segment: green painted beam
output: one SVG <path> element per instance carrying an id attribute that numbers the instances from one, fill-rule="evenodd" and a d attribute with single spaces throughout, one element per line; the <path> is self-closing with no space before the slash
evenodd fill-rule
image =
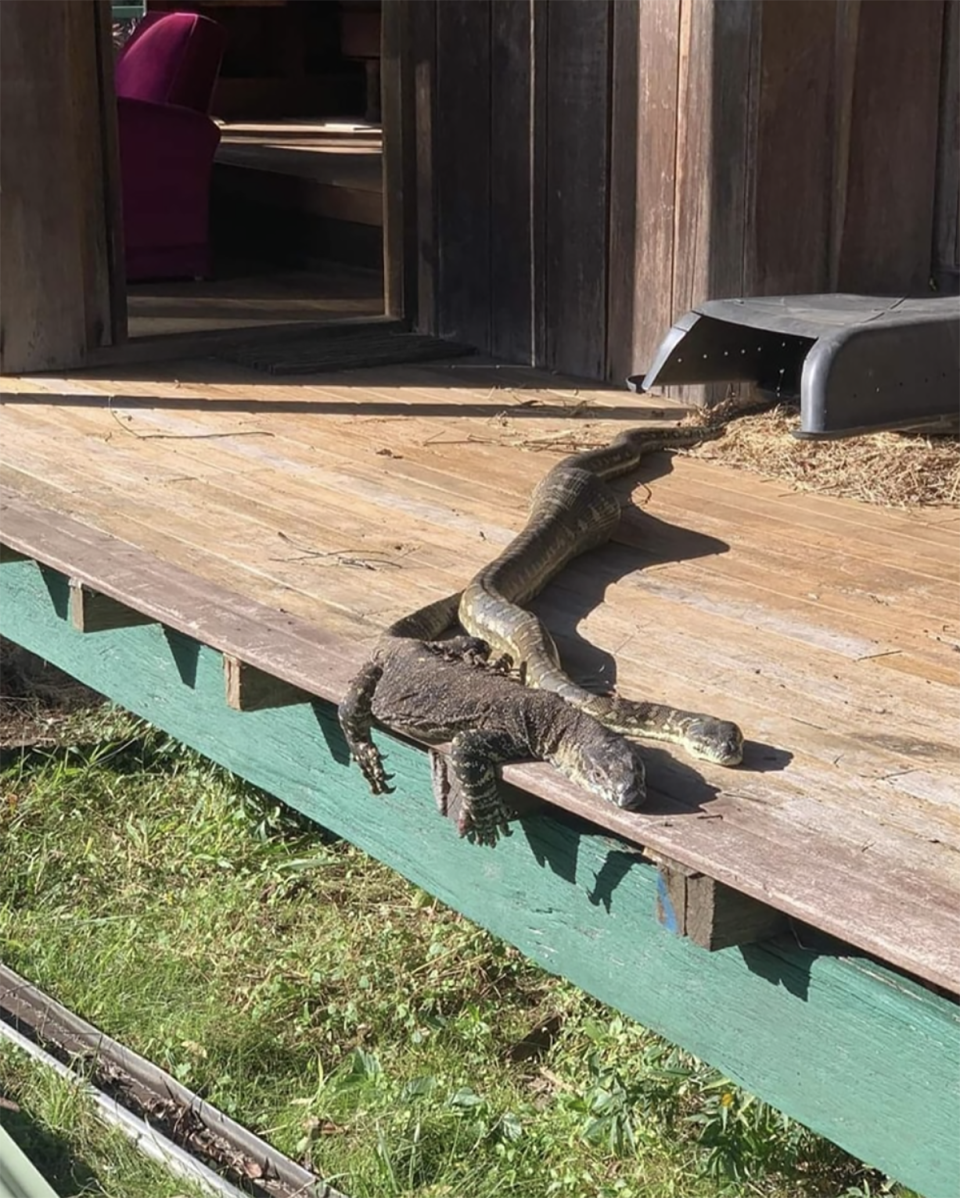
<path id="1" fill-rule="evenodd" d="M 57 1194 L 41 1175 L 19 1146 L 0 1125 L 0 1198 L 57 1198 Z"/>
<path id="2" fill-rule="evenodd" d="M 28 561 L 8 563 L 0 573 L 0 631 L 366 850 L 547 967 L 713 1064 L 759 1096 L 930 1198 L 955 1198 L 960 1192 L 960 1014 L 954 1003 L 867 959 L 805 949 L 790 937 L 708 953 L 659 925 L 655 917 L 658 874 L 630 848 L 582 825 L 542 815 L 526 819 L 493 851 L 463 843 L 435 810 L 425 753 L 385 737 L 397 793 L 382 799 L 371 796 L 348 759 L 332 707 L 319 702 L 243 713 L 227 707 L 220 653 L 157 625 L 123 628 L 84 637 L 69 625 L 67 578 Z"/>

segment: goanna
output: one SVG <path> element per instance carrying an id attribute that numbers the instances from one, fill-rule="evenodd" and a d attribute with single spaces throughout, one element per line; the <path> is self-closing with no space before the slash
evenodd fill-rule
<path id="1" fill-rule="evenodd" d="M 382 639 L 371 660 L 356 678 L 339 709 L 339 719 L 352 755 L 375 795 L 390 792 L 389 779 L 370 733 L 374 723 L 427 743 L 452 742 L 450 763 L 463 795 L 458 832 L 481 844 L 495 845 L 510 816 L 500 794 L 497 770 L 505 762 L 527 759 L 546 760 L 584 789 L 628 811 L 640 807 L 645 799 L 645 770 L 637 747 L 554 693 L 529 689 L 488 661 L 488 646 L 474 638 L 462 636 L 443 641 L 428 641 L 390 635 L 392 628 Z M 452 602 L 455 613 L 457 595 L 393 626 L 410 630 L 410 621 Z"/>

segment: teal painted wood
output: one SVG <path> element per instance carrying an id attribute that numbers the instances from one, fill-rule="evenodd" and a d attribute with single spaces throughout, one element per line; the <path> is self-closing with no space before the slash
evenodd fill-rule
<path id="1" fill-rule="evenodd" d="M 350 840 L 559 974 L 714 1064 L 755 1093 L 930 1198 L 956 1198 L 960 1191 L 960 1012 L 955 1004 L 870 961 L 805 950 L 789 939 L 708 953 L 673 935 L 655 921 L 657 873 L 628 847 L 592 830 L 542 815 L 524 821 L 494 850 L 481 850 L 457 839 L 453 827 L 436 815 L 424 753 L 384 737 L 397 791 L 384 799 L 372 797 L 348 761 L 333 709 L 320 702 L 244 714 L 226 707 L 220 654 L 186 637 L 153 625 L 82 635 L 68 625 L 66 578 L 28 562 L 12 562 L 0 568 L 0 633 L 39 654 Z"/>
<path id="2" fill-rule="evenodd" d="M 19 1146 L 0 1125 L 0 1198 L 58 1198 L 57 1194 L 41 1175 Z"/>

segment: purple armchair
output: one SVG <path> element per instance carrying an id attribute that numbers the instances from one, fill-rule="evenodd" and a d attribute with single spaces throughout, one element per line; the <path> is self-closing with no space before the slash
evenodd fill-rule
<path id="1" fill-rule="evenodd" d="M 219 127 L 207 116 L 223 53 L 226 33 L 214 22 L 193 13 L 149 14 L 126 45 L 116 63 L 120 163 L 127 279 L 202 277 L 210 274 L 209 195 L 214 154 L 220 139 Z"/>

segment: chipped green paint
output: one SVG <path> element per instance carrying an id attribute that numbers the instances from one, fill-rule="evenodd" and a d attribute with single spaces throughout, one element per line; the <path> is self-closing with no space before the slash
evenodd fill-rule
<path id="1" fill-rule="evenodd" d="M 960 1188 L 960 1014 L 955 1004 L 866 959 L 804 949 L 788 938 L 709 954 L 660 926 L 654 916 L 658 875 L 628 847 L 583 826 L 544 816 L 524 820 L 494 851 L 459 842 L 452 827 L 436 815 L 425 754 L 392 739 L 385 744 L 398 789 L 387 798 L 373 798 L 348 760 L 332 707 L 320 702 L 242 714 L 226 706 L 220 654 L 186 637 L 155 625 L 82 635 L 68 623 L 66 578 L 26 560 L 0 567 L 0 633 L 37 653 L 363 848 L 547 967 L 712 1063 L 753 1092 L 930 1198 L 957 1198 Z"/>

